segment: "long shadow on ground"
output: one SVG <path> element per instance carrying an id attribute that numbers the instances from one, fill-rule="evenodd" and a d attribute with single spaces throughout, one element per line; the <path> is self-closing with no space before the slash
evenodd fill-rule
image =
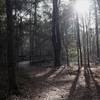
<path id="1" fill-rule="evenodd" d="M 72 100 L 75 92 L 77 83 L 81 72 L 81 67 L 79 67 L 77 71 L 77 73 L 76 77 L 73 82 L 71 87 L 69 95 L 67 100 Z"/>
<path id="2" fill-rule="evenodd" d="M 44 90 L 48 89 L 46 88 L 52 86 L 51 85 L 55 87 L 56 89 L 58 84 L 59 86 L 64 84 L 65 82 L 69 82 L 67 81 L 57 81 L 53 83 L 52 81 L 48 82 L 46 79 L 57 71 L 60 67 L 53 67 L 55 68 L 51 68 L 51 70 L 47 73 L 43 75 L 38 77 L 33 77 L 35 76 L 32 77 L 31 78 L 29 73 L 27 73 L 27 69 L 22 69 L 24 68 L 20 69 L 19 70 L 19 75 L 18 75 L 20 79 L 18 79 L 20 84 L 20 88 L 28 88 L 33 87 L 31 88 L 32 92 L 30 92 L 36 94 L 34 97 L 39 94 L 35 92 L 37 91 L 35 90 L 38 90 L 40 95 Z M 63 69 L 63 68 L 59 71 L 60 74 L 61 72 Z M 27 89 L 24 91 L 23 89 L 24 92 L 27 91 L 29 91 Z M 24 95 L 25 97 L 26 93 L 24 93 Z M 47 87 L 46 86 L 47 84 Z"/>
<path id="3" fill-rule="evenodd" d="M 93 75 L 93 73 L 90 67 L 87 68 L 87 69 L 89 73 L 88 77 L 89 75 L 94 83 L 96 90 L 98 98 L 100 99 L 100 86 L 96 80 L 95 79 Z"/>
<path id="4" fill-rule="evenodd" d="M 93 100 L 92 90 L 91 87 L 91 79 L 90 68 L 87 66 L 85 66 L 84 69 L 84 73 L 86 86 L 86 90 L 84 94 L 84 96 L 85 100 Z"/>

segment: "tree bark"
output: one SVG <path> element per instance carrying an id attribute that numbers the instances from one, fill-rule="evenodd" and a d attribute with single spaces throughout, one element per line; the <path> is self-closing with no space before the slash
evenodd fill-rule
<path id="1" fill-rule="evenodd" d="M 95 2 L 95 24 L 96 36 L 96 40 L 97 52 L 97 58 L 99 58 L 100 57 L 99 46 L 99 40 L 98 27 L 98 17 L 97 13 L 98 15 L 96 4 Z"/>
<path id="2" fill-rule="evenodd" d="M 8 68 L 8 72 L 9 86 L 9 94 L 17 94 L 18 92 L 18 90 L 16 82 L 15 68 L 14 55 L 14 47 L 13 49 L 14 45 L 13 42 L 14 44 L 13 39 L 14 38 L 13 35 L 14 35 L 13 30 L 14 32 L 13 28 L 14 24 L 13 26 L 13 22 L 12 7 L 11 0 L 6 0 L 6 7 L 7 21 L 7 37 L 8 41 L 6 42 L 8 43 L 7 46 L 7 58 Z"/>
<path id="3" fill-rule="evenodd" d="M 30 64 L 32 64 L 33 58 L 33 39 L 32 26 L 32 11 L 30 11 Z M 30 5 L 32 10 L 32 3 Z M 32 1 L 33 0 L 31 0 L 31 1 Z"/>
<path id="4" fill-rule="evenodd" d="M 61 40 L 59 28 L 59 13 L 58 4 L 58 0 L 53 0 L 53 16 L 52 25 L 53 23 L 52 32 L 52 41 L 54 49 L 55 62 L 55 66 L 60 66 L 61 64 L 60 57 L 61 59 Z"/>
<path id="5" fill-rule="evenodd" d="M 86 66 L 86 40 L 85 31 L 84 20 L 83 22 L 83 46 L 84 58 L 84 66 Z"/>
<path id="6" fill-rule="evenodd" d="M 32 17 L 32 10 L 30 13 L 30 50 L 31 48 L 30 53 L 31 51 L 30 56 L 30 62 L 32 65 L 34 61 L 32 60 L 34 60 L 34 56 L 37 56 L 37 52 L 38 48 L 37 47 L 38 43 L 37 34 L 37 12 L 38 0 L 35 0 L 34 3 L 34 28 L 32 33 L 32 21 L 31 23 L 32 19 L 31 21 Z M 32 8 L 32 3 L 31 5 L 31 10 Z"/>
<path id="7" fill-rule="evenodd" d="M 97 0 L 99 7 L 100 10 L 100 0 Z"/>
<path id="8" fill-rule="evenodd" d="M 89 37 L 88 31 L 87 26 L 86 24 L 86 26 L 86 30 L 87 40 L 87 61 L 88 67 L 90 67 L 90 63 L 89 50 L 89 39 L 88 41 Z"/>
<path id="9" fill-rule="evenodd" d="M 67 31 L 68 25 L 65 24 L 66 27 L 65 28 L 66 38 L 67 36 L 66 44 L 67 42 L 66 48 L 67 60 L 67 66 L 70 66 L 69 58 L 69 54 L 68 45 L 68 32 Z"/>
<path id="10" fill-rule="evenodd" d="M 77 23 L 77 43 L 79 51 L 79 56 L 80 60 L 79 58 L 80 62 L 81 67 L 83 63 L 82 62 L 82 55 L 81 44 L 80 37 L 80 33 L 79 22 L 78 15 L 76 16 L 77 18 L 76 17 Z"/>

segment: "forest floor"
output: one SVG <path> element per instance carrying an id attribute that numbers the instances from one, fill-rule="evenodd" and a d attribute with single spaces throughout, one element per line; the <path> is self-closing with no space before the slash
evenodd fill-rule
<path id="1" fill-rule="evenodd" d="M 12 100 L 100 100 L 100 66 L 92 66 L 91 69 L 89 68 L 86 69 L 84 75 L 84 69 L 82 66 L 82 68 L 78 70 L 78 67 L 74 65 L 74 67 L 67 67 L 66 65 L 62 65 L 62 66 L 58 68 L 48 67 L 42 67 L 41 65 L 35 66 L 29 66 L 29 63 L 27 62 L 22 62 L 24 63 L 20 63 L 19 66 L 17 74 L 17 77 L 19 89 L 22 95 L 20 96 L 12 96 L 7 99 Z"/>

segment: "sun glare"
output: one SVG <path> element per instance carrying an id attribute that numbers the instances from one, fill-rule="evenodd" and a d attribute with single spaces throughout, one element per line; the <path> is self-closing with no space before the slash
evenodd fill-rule
<path id="1" fill-rule="evenodd" d="M 77 15 L 86 15 L 84 14 L 88 13 L 89 7 L 89 0 L 76 0 L 74 7 L 75 11 L 79 14 Z"/>

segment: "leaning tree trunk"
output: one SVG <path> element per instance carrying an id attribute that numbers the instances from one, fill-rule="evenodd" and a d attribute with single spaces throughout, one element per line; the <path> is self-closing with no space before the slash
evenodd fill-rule
<path id="1" fill-rule="evenodd" d="M 61 57 L 61 40 L 59 28 L 59 11 L 58 4 L 58 0 L 53 0 L 53 19 L 52 24 L 53 22 L 52 33 L 52 41 L 54 49 L 54 53 L 55 59 L 54 58 L 55 62 L 55 66 L 59 66 L 61 63 L 60 59 Z"/>
<path id="2" fill-rule="evenodd" d="M 8 68 L 8 72 L 9 86 L 9 94 L 14 94 L 18 93 L 18 90 L 16 82 L 15 68 L 14 55 L 13 40 L 14 37 L 12 36 L 14 35 L 13 32 L 13 28 L 14 24 L 13 26 L 13 20 L 12 9 L 11 0 L 6 0 L 6 7 L 7 21 L 7 40 L 8 38 L 7 44 L 8 42 L 7 47 L 7 58 Z"/>

